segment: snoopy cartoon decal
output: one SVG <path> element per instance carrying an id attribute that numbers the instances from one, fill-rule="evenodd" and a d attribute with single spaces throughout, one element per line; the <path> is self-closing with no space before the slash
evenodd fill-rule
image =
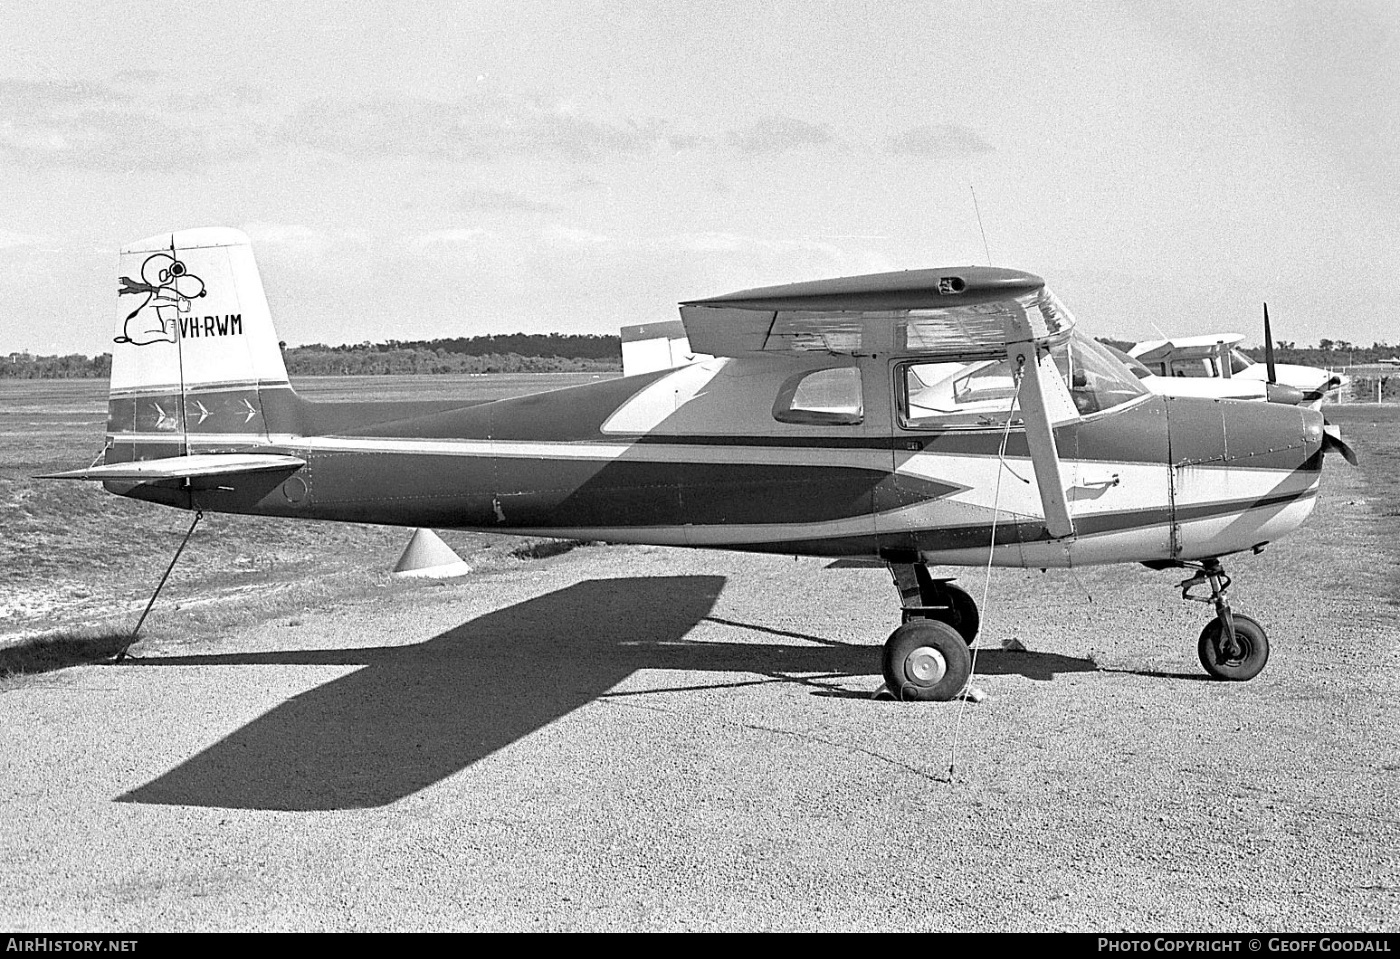
<path id="1" fill-rule="evenodd" d="M 160 342 L 176 343 L 176 326 L 182 313 L 189 313 L 192 299 L 206 296 L 202 278 L 188 272 L 184 263 L 167 253 L 155 253 L 142 263 L 140 283 L 126 276 L 120 277 L 119 295 L 146 293 L 146 300 L 126 317 L 122 334 L 114 338 L 115 343 L 129 343 L 139 346 Z M 154 307 L 153 314 L 147 307 Z"/>

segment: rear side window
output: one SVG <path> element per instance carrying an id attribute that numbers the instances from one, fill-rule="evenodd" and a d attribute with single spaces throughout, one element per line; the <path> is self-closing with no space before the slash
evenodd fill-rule
<path id="1" fill-rule="evenodd" d="M 856 425 L 863 422 L 863 410 L 860 375 L 857 367 L 841 367 L 799 373 L 784 382 L 773 408 L 774 418 L 782 422 L 811 425 Z"/>

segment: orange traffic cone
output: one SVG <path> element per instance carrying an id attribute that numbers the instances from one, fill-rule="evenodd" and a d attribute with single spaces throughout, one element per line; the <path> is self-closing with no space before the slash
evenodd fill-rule
<path id="1" fill-rule="evenodd" d="M 421 528 L 416 530 L 391 574 L 398 579 L 411 577 L 440 579 L 454 577 L 471 572 L 472 568 L 462 560 L 443 540 L 430 530 Z"/>

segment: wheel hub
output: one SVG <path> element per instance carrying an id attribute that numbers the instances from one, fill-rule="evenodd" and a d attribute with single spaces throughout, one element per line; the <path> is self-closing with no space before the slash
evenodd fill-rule
<path id="1" fill-rule="evenodd" d="M 947 663 L 941 652 L 931 646 L 920 646 L 909 653 L 905 661 L 905 671 L 910 680 L 918 685 L 931 686 L 937 684 L 947 672 Z"/>

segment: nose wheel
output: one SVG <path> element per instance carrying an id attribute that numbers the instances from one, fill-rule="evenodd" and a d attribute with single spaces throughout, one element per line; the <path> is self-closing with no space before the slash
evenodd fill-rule
<path id="1" fill-rule="evenodd" d="M 1228 589 L 1231 581 L 1217 560 L 1211 559 L 1199 564 L 1182 564 L 1198 570 L 1197 574 L 1180 584 L 1182 599 L 1214 605 L 1217 616 L 1202 629 L 1198 644 L 1198 656 L 1207 673 L 1217 679 L 1229 681 L 1246 681 L 1256 677 L 1264 668 L 1269 658 L 1269 646 L 1266 632 L 1258 622 L 1250 617 L 1233 612 L 1229 604 Z M 1211 592 L 1209 597 L 1191 595 L 1192 588 L 1208 585 Z"/>
<path id="2" fill-rule="evenodd" d="M 1241 614 L 1232 614 L 1234 641 L 1233 646 L 1226 640 L 1224 623 L 1218 618 L 1208 623 L 1201 633 L 1198 646 L 1198 654 L 1203 667 L 1215 678 L 1230 681 L 1244 681 L 1254 678 L 1264 667 L 1269 657 L 1269 647 L 1266 633 L 1256 620 Z"/>

